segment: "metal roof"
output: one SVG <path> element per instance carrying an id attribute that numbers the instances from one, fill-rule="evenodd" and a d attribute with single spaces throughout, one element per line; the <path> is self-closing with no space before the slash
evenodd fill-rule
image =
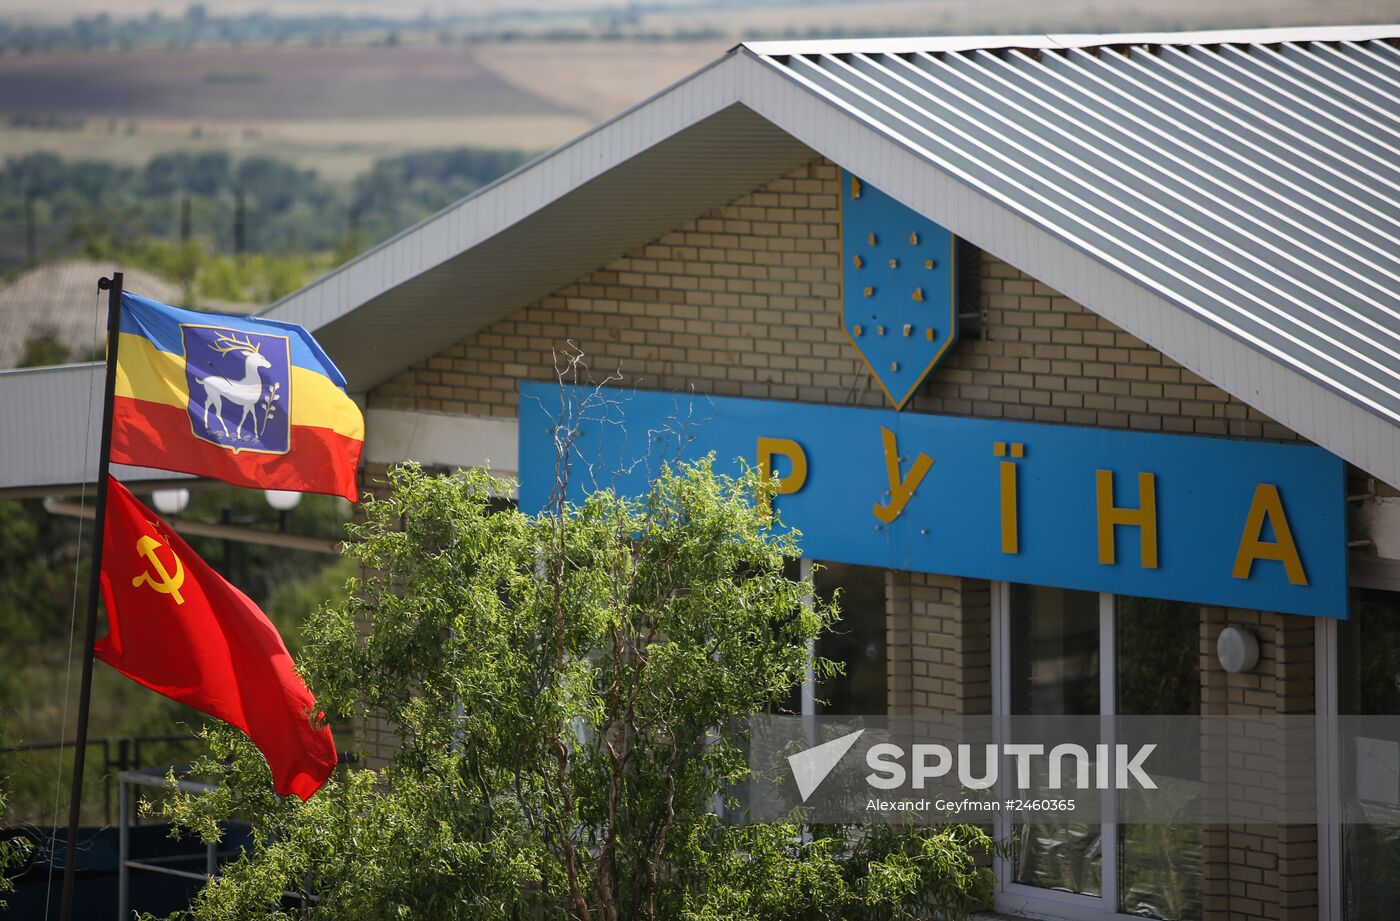
<path id="1" fill-rule="evenodd" d="M 935 53 L 979 50 L 1014 49 L 1033 50 L 1101 47 L 1131 45 L 1217 45 L 1223 43 L 1276 43 L 1294 41 L 1338 42 L 1393 38 L 1397 32 L 1396 24 L 1375 25 L 1301 26 L 1275 28 L 1133 33 L 1037 33 L 994 35 L 958 35 L 763 41 L 742 43 L 738 46 L 762 56 L 794 54 L 843 53 Z"/>
<path id="2" fill-rule="evenodd" d="M 746 108 L 725 104 L 688 105 L 685 97 L 709 84 L 704 79 L 681 88 L 646 119 L 607 126 L 614 129 L 587 135 L 404 233 L 267 311 L 265 315 L 308 326 L 338 363 L 352 388 L 368 389 L 403 368 L 591 272 L 624 253 L 813 159 L 814 151 Z M 725 98 L 731 91 L 713 85 Z"/>
<path id="3" fill-rule="evenodd" d="M 957 37 L 743 45 L 673 86 L 399 235 L 270 307 L 265 314 L 311 327 L 358 391 L 365 389 L 660 234 L 821 153 L 963 238 L 1069 296 L 1212 383 L 1388 483 L 1400 484 L 1400 160 L 1400 25 L 1155 35 Z M 52 425 L 11 402 L 16 374 L 0 374 L 0 486 L 60 481 L 48 467 L 12 468 L 13 434 Z"/>
<path id="4" fill-rule="evenodd" d="M 926 52 L 904 43 L 889 51 L 825 51 L 785 45 L 763 46 L 764 63 L 1048 232 L 1243 342 L 1400 425 L 1400 52 L 1383 41 L 1152 45 L 1112 38 L 1111 46 Z"/>

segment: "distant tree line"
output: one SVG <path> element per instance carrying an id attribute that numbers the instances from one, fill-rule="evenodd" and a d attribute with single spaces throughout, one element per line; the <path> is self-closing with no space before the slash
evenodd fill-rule
<path id="1" fill-rule="evenodd" d="M 455 149 L 408 154 L 380 160 L 368 172 L 347 183 L 333 182 L 279 159 L 257 156 L 235 159 L 224 152 L 173 153 L 156 156 L 142 168 L 95 161 L 67 161 L 54 154 L 38 153 L 7 159 L 0 167 L 0 238 L 0 271 L 16 268 L 16 263 L 68 253 L 105 257 L 129 251 L 132 246 L 149 241 L 197 242 L 208 252 L 231 254 L 335 253 L 337 262 L 433 213 L 523 163 L 528 155 L 518 151 Z M 24 238 L 38 236 L 44 241 L 35 252 L 25 254 Z"/>
<path id="2" fill-rule="evenodd" d="M 726 34 L 709 27 L 660 31 L 642 29 L 640 14 L 610 11 L 594 16 L 592 27 L 550 27 L 551 12 L 528 8 L 500 9 L 483 13 L 435 17 L 425 14 L 415 19 L 340 15 L 285 16 L 262 11 L 235 16 L 212 16 L 202 4 L 191 5 L 182 16 L 164 16 L 157 12 L 121 20 L 106 13 L 78 17 L 67 23 L 0 22 L 0 53 L 28 54 L 64 50 L 126 50 L 136 48 L 185 48 L 199 46 L 241 47 L 290 44 L 323 47 L 347 44 L 393 47 L 408 43 L 445 45 L 480 41 L 549 40 L 629 40 L 662 41 L 714 40 Z M 526 23 L 526 29 L 511 23 Z"/>
<path id="3" fill-rule="evenodd" d="M 720 29 L 709 25 L 651 27 L 647 17 L 657 14 L 673 16 L 685 10 L 749 9 L 743 0 L 680 4 L 644 2 L 609 7 L 537 6 L 527 2 L 437 16 L 425 10 L 417 17 L 349 16 L 342 14 L 296 15 L 259 11 L 233 16 L 213 15 L 205 4 L 192 4 L 178 17 L 154 12 L 120 20 L 107 13 L 78 17 L 66 23 L 0 22 L 0 55 L 67 50 L 126 50 L 136 48 L 244 47 L 288 44 L 317 47 L 349 45 L 388 47 L 527 41 L 592 41 L 665 42 L 712 41 L 729 37 L 745 40 L 834 39 L 869 35 L 864 23 L 754 27 L 737 20 Z M 1029 11 L 1010 17 L 992 14 L 954 14 L 947 5 L 926 4 L 927 9 L 913 12 L 906 23 L 886 25 L 887 34 L 936 34 L 974 30 L 984 34 L 1068 31 L 1104 32 L 1131 28 L 1144 31 L 1283 25 L 1297 22 L 1283 8 L 1241 11 L 1228 4 L 1194 15 L 1182 15 L 1167 4 L 1139 3 L 1121 11 L 1104 4 L 1105 12 L 1088 3 L 1079 12 Z M 833 0 L 770 0 L 757 6 L 797 9 L 834 6 Z M 1329 22 L 1356 21 L 1341 13 L 1322 17 Z"/>
<path id="4" fill-rule="evenodd" d="M 255 12 L 235 17 L 210 15 L 202 4 L 191 5 L 182 16 L 164 16 L 157 10 L 143 16 L 119 19 L 105 13 L 77 17 L 67 23 L 0 22 L 0 53 L 31 53 L 61 50 L 123 50 L 133 48 L 175 48 L 214 44 L 228 46 L 282 44 L 287 42 L 334 44 L 351 35 L 360 40 L 393 34 L 404 25 L 403 20 L 335 15 L 284 17 L 267 12 Z"/>

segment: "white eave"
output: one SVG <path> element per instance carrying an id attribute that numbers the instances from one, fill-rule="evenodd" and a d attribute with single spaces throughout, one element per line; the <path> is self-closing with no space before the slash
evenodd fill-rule
<path id="1" fill-rule="evenodd" d="M 1157 35 L 1056 36 L 777 43 L 740 46 L 701 71 L 398 236 L 269 308 L 265 314 L 311 327 L 359 392 L 678 225 L 821 153 L 986 251 L 1061 291 L 1212 383 L 1387 483 L 1400 486 L 1400 227 L 1400 55 L 1391 44 L 1400 26 Z M 89 368 L 0 374 L 0 487 L 52 482 L 43 451 L 18 451 L 12 434 L 57 424 L 14 400 L 25 374 L 46 373 L 61 391 L 93 378 Z"/>

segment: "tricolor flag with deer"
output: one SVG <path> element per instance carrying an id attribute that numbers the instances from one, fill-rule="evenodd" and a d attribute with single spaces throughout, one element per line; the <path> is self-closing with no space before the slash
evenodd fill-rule
<path id="1" fill-rule="evenodd" d="M 122 300 L 119 356 L 113 414 L 112 459 L 119 463 L 180 471 L 251 487 L 337 494 L 353 501 L 357 498 L 355 476 L 364 435 L 362 413 L 346 393 L 344 378 L 308 332 L 297 325 L 259 318 L 194 312 L 124 293 Z"/>

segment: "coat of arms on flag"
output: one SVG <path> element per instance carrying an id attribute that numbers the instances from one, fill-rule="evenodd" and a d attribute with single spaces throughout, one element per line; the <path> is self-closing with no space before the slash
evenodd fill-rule
<path id="1" fill-rule="evenodd" d="M 191 425 L 195 437 L 234 451 L 253 451 L 269 454 L 286 454 L 290 448 L 291 363 L 289 337 L 216 326 L 181 324 Z"/>

